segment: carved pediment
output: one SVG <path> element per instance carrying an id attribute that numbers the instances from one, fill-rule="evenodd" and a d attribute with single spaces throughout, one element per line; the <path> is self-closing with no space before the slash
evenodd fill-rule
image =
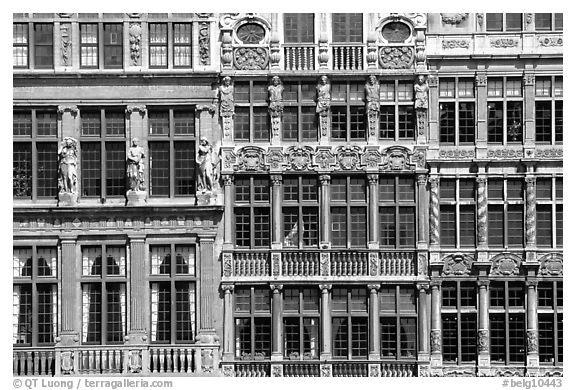
<path id="1" fill-rule="evenodd" d="M 262 148 L 253 146 L 247 146 L 238 150 L 237 154 L 238 158 L 238 163 L 234 170 L 241 171 L 265 171 L 266 167 L 264 161 L 264 151 Z"/>
<path id="2" fill-rule="evenodd" d="M 515 254 L 509 253 L 503 253 L 495 256 L 491 259 L 492 265 L 490 272 L 490 275 L 498 275 L 505 276 L 518 275 L 520 270 L 520 266 L 522 261 L 521 257 Z"/>
<path id="3" fill-rule="evenodd" d="M 539 274 L 545 276 L 563 276 L 563 255 L 559 253 L 551 253 L 543 256 L 539 258 L 540 265 Z"/>
<path id="4" fill-rule="evenodd" d="M 308 146 L 292 146 L 287 149 L 288 156 L 288 160 L 290 164 L 290 168 L 297 171 L 301 171 L 309 169 L 312 162 L 312 156 L 314 151 L 312 147 Z"/>
<path id="5" fill-rule="evenodd" d="M 472 256 L 468 254 L 459 253 L 455 253 L 445 257 L 443 260 L 444 264 L 442 272 L 442 275 L 447 276 L 461 276 L 470 275 L 473 261 L 474 260 Z"/>
<path id="6" fill-rule="evenodd" d="M 343 170 L 348 170 L 359 169 L 360 161 L 360 153 L 361 149 L 357 146 L 341 146 L 336 149 L 336 158 L 338 163 Z"/>
<path id="7" fill-rule="evenodd" d="M 404 147 L 400 146 L 391 146 L 383 151 L 384 161 L 384 170 L 390 170 L 395 171 L 404 170 L 408 170 L 415 169 L 413 165 L 410 161 L 410 150 Z"/>

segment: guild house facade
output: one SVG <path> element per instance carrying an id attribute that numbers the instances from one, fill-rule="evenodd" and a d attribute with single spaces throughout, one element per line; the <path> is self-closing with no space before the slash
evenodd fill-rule
<path id="1" fill-rule="evenodd" d="M 13 14 L 13 375 L 344 376 L 561 376 L 563 372 L 563 66 L 563 19 L 560 13 L 373 13 L 369 14 L 309 13 L 108 13 Z"/>

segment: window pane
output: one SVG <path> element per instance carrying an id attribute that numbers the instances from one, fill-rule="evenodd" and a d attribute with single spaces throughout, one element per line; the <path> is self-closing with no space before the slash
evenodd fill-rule
<path id="1" fill-rule="evenodd" d="M 333 32 L 333 36 L 332 38 L 333 42 L 345 42 L 349 43 L 356 42 L 362 42 L 362 24 L 363 14 L 359 13 L 332 13 Z"/>
<path id="2" fill-rule="evenodd" d="M 466 246 L 471 247 L 475 246 L 475 238 L 476 228 L 475 224 L 476 218 L 474 205 L 460 205 L 460 246 Z"/>
<path id="3" fill-rule="evenodd" d="M 503 102 L 488 102 L 488 142 L 499 143 L 503 142 Z"/>
<path id="4" fill-rule="evenodd" d="M 395 246 L 396 242 L 396 232 L 395 211 L 395 207 L 380 207 L 380 245 L 387 246 Z"/>
<path id="5" fill-rule="evenodd" d="M 350 200 L 366 201 L 366 183 L 365 179 L 359 178 L 350 178 L 350 185 L 349 189 L 350 193 Z"/>
<path id="6" fill-rule="evenodd" d="M 254 245 L 258 247 L 265 247 L 269 246 L 270 236 L 270 212 L 269 208 L 264 208 L 260 207 L 254 209 Z"/>
<path id="7" fill-rule="evenodd" d="M 124 142 L 106 142 L 106 194 L 110 196 L 120 196 L 125 194 L 126 182 L 126 147 Z"/>
<path id="8" fill-rule="evenodd" d="M 395 200 L 395 178 L 390 176 L 381 176 L 379 182 L 379 202 L 387 201 L 394 202 Z"/>
<path id="9" fill-rule="evenodd" d="M 398 127 L 399 131 L 398 135 L 400 139 L 414 139 L 414 111 L 412 106 L 398 106 Z"/>
<path id="10" fill-rule="evenodd" d="M 339 357 L 346 358 L 348 355 L 348 322 L 347 318 L 333 317 L 332 320 L 332 332 L 333 354 L 335 357 Z"/>
<path id="11" fill-rule="evenodd" d="M 19 143 L 15 142 L 13 145 L 13 197 L 31 197 L 32 193 L 32 147 L 31 143 Z"/>
<path id="12" fill-rule="evenodd" d="M 453 206 L 442 205 L 440 208 L 440 219 L 441 241 L 441 245 L 444 246 L 455 247 L 456 243 L 456 218 L 455 207 Z"/>
<path id="13" fill-rule="evenodd" d="M 416 358 L 416 318 L 400 318 L 400 351 L 402 357 L 411 358 Z"/>
<path id="14" fill-rule="evenodd" d="M 443 351 L 442 355 L 444 361 L 451 362 L 456 362 L 458 358 L 458 337 L 457 314 L 442 314 L 442 337 Z"/>
<path id="15" fill-rule="evenodd" d="M 503 210 L 503 206 L 497 205 L 488 205 L 488 244 L 491 246 L 496 246 L 500 247 L 504 246 L 504 229 Z"/>
<path id="16" fill-rule="evenodd" d="M 32 116 L 30 111 L 13 111 L 13 136 L 26 136 L 30 137 L 32 134 Z"/>
<path id="17" fill-rule="evenodd" d="M 508 246 L 523 246 L 524 220 L 523 205 L 508 205 Z"/>
<path id="18" fill-rule="evenodd" d="M 179 142 L 174 142 L 174 165 L 175 195 L 192 195 L 196 192 L 195 183 L 195 147 L 193 142 L 177 141 Z"/>
<path id="19" fill-rule="evenodd" d="M 37 176 L 38 189 L 37 193 L 39 197 L 55 197 L 58 189 L 57 178 L 57 151 L 58 145 L 55 143 L 37 143 Z"/>
<path id="20" fill-rule="evenodd" d="M 170 342 L 171 340 L 171 294 L 170 283 L 151 283 L 151 301 L 152 311 L 151 332 L 153 341 Z"/>
<path id="21" fill-rule="evenodd" d="M 106 111 L 105 115 L 106 125 L 106 135 L 125 137 L 125 114 L 120 111 Z"/>
<path id="22" fill-rule="evenodd" d="M 116 343 L 124 342 L 125 324 L 126 292 L 124 283 L 107 283 L 106 286 L 107 312 L 106 335 L 107 342 Z"/>
<path id="23" fill-rule="evenodd" d="M 547 247 L 552 247 L 552 209 L 551 205 L 537 205 L 536 210 L 536 241 L 538 246 Z"/>
<path id="24" fill-rule="evenodd" d="M 286 43 L 314 43 L 314 14 L 310 13 L 284 13 L 284 35 Z"/>
<path id="25" fill-rule="evenodd" d="M 148 112 L 148 118 L 150 129 L 150 135 L 168 135 L 170 130 L 169 115 L 169 111 L 152 111 L 152 110 Z"/>
<path id="26" fill-rule="evenodd" d="M 390 317 L 382 317 L 380 320 L 381 344 L 381 353 L 382 357 L 387 358 L 396 358 L 397 354 L 397 337 L 396 333 L 397 329 L 396 322 L 396 318 Z"/>
<path id="27" fill-rule="evenodd" d="M 523 119 L 522 112 L 522 108 L 523 102 L 519 101 L 507 102 L 507 142 L 521 142 L 523 138 L 523 132 L 522 123 Z"/>
<path id="28" fill-rule="evenodd" d="M 250 247 L 251 230 L 250 213 L 249 209 L 245 208 L 235 208 L 235 231 L 236 245 L 244 247 Z"/>
<path id="29" fill-rule="evenodd" d="M 173 114 L 174 118 L 174 129 L 175 135 L 195 135 L 195 114 L 193 110 L 174 110 Z"/>
<path id="30" fill-rule="evenodd" d="M 104 24 L 104 64 L 105 68 L 122 68 L 123 60 L 123 24 Z"/>
<path id="31" fill-rule="evenodd" d="M 169 142 L 149 142 L 150 164 L 150 194 L 153 196 L 169 196 L 170 192 L 170 146 Z"/>
<path id="32" fill-rule="evenodd" d="M 458 124 L 459 138 L 459 142 L 463 144 L 466 143 L 470 143 L 471 144 L 475 142 L 475 102 L 460 102 L 459 105 L 459 120 Z"/>
<path id="33" fill-rule="evenodd" d="M 387 106 L 382 105 L 380 113 L 380 124 L 379 137 L 382 139 L 395 139 L 395 106 Z"/>
<path id="34" fill-rule="evenodd" d="M 50 343 L 54 343 L 54 339 L 55 335 L 57 318 L 56 317 L 57 312 L 56 310 L 57 302 L 56 285 L 46 285 L 42 284 L 37 286 L 38 314 L 38 344 Z"/>
<path id="35" fill-rule="evenodd" d="M 503 29 L 503 15 L 498 13 L 487 13 L 486 16 L 486 30 L 489 31 L 502 31 Z"/>
<path id="36" fill-rule="evenodd" d="M 517 313 L 519 314 L 509 314 L 509 333 L 508 338 L 509 346 L 510 362 L 524 362 L 525 358 L 525 334 L 524 314 Z"/>
<path id="37" fill-rule="evenodd" d="M 250 115 L 248 107 L 236 107 L 234 117 L 234 139 L 240 141 L 248 141 L 250 138 Z"/>
<path id="38" fill-rule="evenodd" d="M 550 13 L 536 13 L 535 16 L 535 29 L 538 31 L 550 31 L 552 28 L 552 14 Z"/>
<path id="39" fill-rule="evenodd" d="M 44 24 L 38 23 L 34 25 L 34 42 L 35 46 L 34 50 L 35 60 L 35 67 L 40 68 L 53 68 L 53 24 Z"/>
<path id="40" fill-rule="evenodd" d="M 352 357 L 368 357 L 368 319 L 365 317 L 352 317 L 351 320 L 352 327 L 351 331 L 352 349 L 351 353 Z"/>
<path id="41" fill-rule="evenodd" d="M 442 179 L 440 182 L 440 196 L 441 200 L 445 200 L 447 201 L 456 199 L 456 180 L 447 178 L 446 179 Z"/>
<path id="42" fill-rule="evenodd" d="M 82 285 L 82 300 L 83 322 L 83 341 L 87 343 L 101 343 L 102 339 L 102 296 L 101 285 L 96 283 L 91 283 Z"/>
<path id="43" fill-rule="evenodd" d="M 351 207 L 350 210 L 351 215 L 350 220 L 351 246 L 358 247 L 365 247 L 367 242 L 367 213 L 365 207 Z"/>
<path id="44" fill-rule="evenodd" d="M 399 310 L 403 312 L 416 312 L 416 290 L 412 286 L 406 287 L 400 286 L 399 305 Z"/>
<path id="45" fill-rule="evenodd" d="M 461 354 L 463 362 L 475 362 L 477 358 L 477 331 L 476 314 L 461 314 L 461 332 L 460 336 L 461 340 Z"/>
<path id="46" fill-rule="evenodd" d="M 415 211 L 414 207 L 399 207 L 399 246 L 414 246 L 415 242 L 415 233 L 416 229 L 415 224 Z"/>
<path id="47" fill-rule="evenodd" d="M 13 310 L 14 333 L 13 334 L 14 344 L 26 344 L 31 345 L 32 341 L 32 285 L 13 285 L 13 299 L 14 303 Z"/>
<path id="48" fill-rule="evenodd" d="M 57 136 L 58 124 L 57 113 L 54 111 L 44 112 L 38 111 L 36 112 L 37 128 L 37 136 Z"/>
<path id="49" fill-rule="evenodd" d="M 520 13 L 507 13 L 506 16 L 506 30 L 509 31 L 520 31 L 522 28 L 522 14 Z"/>
<path id="50" fill-rule="evenodd" d="M 456 137 L 456 130 L 455 103 L 451 103 L 442 102 L 440 105 L 440 142 L 450 144 L 454 144 Z"/>

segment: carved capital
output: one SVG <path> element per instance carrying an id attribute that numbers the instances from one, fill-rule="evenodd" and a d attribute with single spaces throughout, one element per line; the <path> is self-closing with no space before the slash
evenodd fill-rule
<path id="1" fill-rule="evenodd" d="M 222 175 L 222 179 L 225 186 L 231 186 L 234 182 L 234 176 L 232 175 Z"/>
<path id="2" fill-rule="evenodd" d="M 532 288 L 536 288 L 538 285 L 538 281 L 533 279 L 529 279 L 525 282 L 528 289 Z"/>
<path id="3" fill-rule="evenodd" d="M 324 293 L 325 292 L 329 292 L 327 291 L 331 290 L 332 286 L 331 284 L 320 284 L 319 286 L 320 290 Z"/>
<path id="4" fill-rule="evenodd" d="M 418 185 L 425 185 L 428 179 L 427 175 L 425 174 L 419 174 L 417 177 L 417 181 Z"/>
<path id="5" fill-rule="evenodd" d="M 486 280 L 482 279 L 484 280 L 478 280 L 477 282 L 477 286 L 480 288 L 485 288 L 489 287 L 490 283 L 490 280 Z"/>
<path id="6" fill-rule="evenodd" d="M 434 279 L 430 281 L 430 288 L 433 289 L 438 289 L 440 288 L 442 284 L 442 280 L 440 279 Z"/>
<path id="7" fill-rule="evenodd" d="M 212 114 L 214 114 L 216 111 L 216 106 L 213 104 L 205 104 L 201 105 L 197 105 L 196 107 L 197 111 L 207 111 Z"/>
<path id="8" fill-rule="evenodd" d="M 234 285 L 232 284 L 223 284 L 222 283 L 221 288 L 226 294 L 229 294 L 233 292 L 234 290 Z"/>
<path id="9" fill-rule="evenodd" d="M 478 186 L 485 186 L 487 181 L 487 178 L 485 177 L 477 177 L 476 180 L 476 184 L 477 182 Z"/>
<path id="10" fill-rule="evenodd" d="M 369 184 L 377 184 L 378 182 L 379 176 L 376 174 L 368 174 L 367 177 Z"/>
<path id="11" fill-rule="evenodd" d="M 270 284 L 270 288 L 273 292 L 275 294 L 279 293 L 283 288 L 283 285 L 281 284 Z"/>
<path id="12" fill-rule="evenodd" d="M 416 288 L 420 293 L 422 290 L 427 291 L 430 289 L 430 283 L 418 283 L 416 284 Z"/>
<path id="13" fill-rule="evenodd" d="M 439 178 L 436 176 L 429 176 L 428 180 L 430 184 L 431 189 L 435 189 L 437 190 L 439 183 Z"/>
<path id="14" fill-rule="evenodd" d="M 478 87 L 485 87 L 487 84 L 487 75 L 485 74 L 477 74 L 475 79 L 477 88 Z"/>
<path id="15" fill-rule="evenodd" d="M 270 177 L 273 185 L 278 185 L 282 184 L 282 176 L 280 175 L 271 175 Z"/>
<path id="16" fill-rule="evenodd" d="M 58 113 L 62 115 L 63 114 L 67 112 L 70 112 L 71 114 L 76 115 L 78 112 L 78 107 L 75 105 L 59 105 L 58 108 Z"/>
<path id="17" fill-rule="evenodd" d="M 534 187 L 536 184 L 536 178 L 533 176 L 526 176 L 525 179 L 526 182 L 528 187 Z"/>
<path id="18" fill-rule="evenodd" d="M 331 178 L 330 175 L 320 175 L 320 177 L 319 178 L 322 185 L 329 185 L 330 183 Z"/>
<path id="19" fill-rule="evenodd" d="M 144 115 L 145 114 L 147 109 L 146 106 L 147 105 L 128 105 L 126 109 L 126 114 L 130 115 L 133 112 L 138 112 L 142 115 Z"/>
<path id="20" fill-rule="evenodd" d="M 367 287 L 370 292 L 374 292 L 375 293 L 380 289 L 381 285 L 379 284 L 368 284 Z"/>
<path id="21" fill-rule="evenodd" d="M 525 73 L 523 77 L 523 82 L 524 86 L 533 86 L 535 83 L 535 74 L 533 73 Z"/>

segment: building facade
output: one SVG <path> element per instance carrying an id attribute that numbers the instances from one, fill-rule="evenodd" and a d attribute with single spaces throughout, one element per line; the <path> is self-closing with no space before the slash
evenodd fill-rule
<path id="1" fill-rule="evenodd" d="M 14 269 L 13 305 L 14 375 L 83 375 L 87 374 L 273 376 L 555 376 L 563 374 L 562 138 L 563 120 L 562 14 L 517 13 L 499 14 L 311 14 L 78 14 L 14 14 L 14 113 L 13 117 Z"/>

